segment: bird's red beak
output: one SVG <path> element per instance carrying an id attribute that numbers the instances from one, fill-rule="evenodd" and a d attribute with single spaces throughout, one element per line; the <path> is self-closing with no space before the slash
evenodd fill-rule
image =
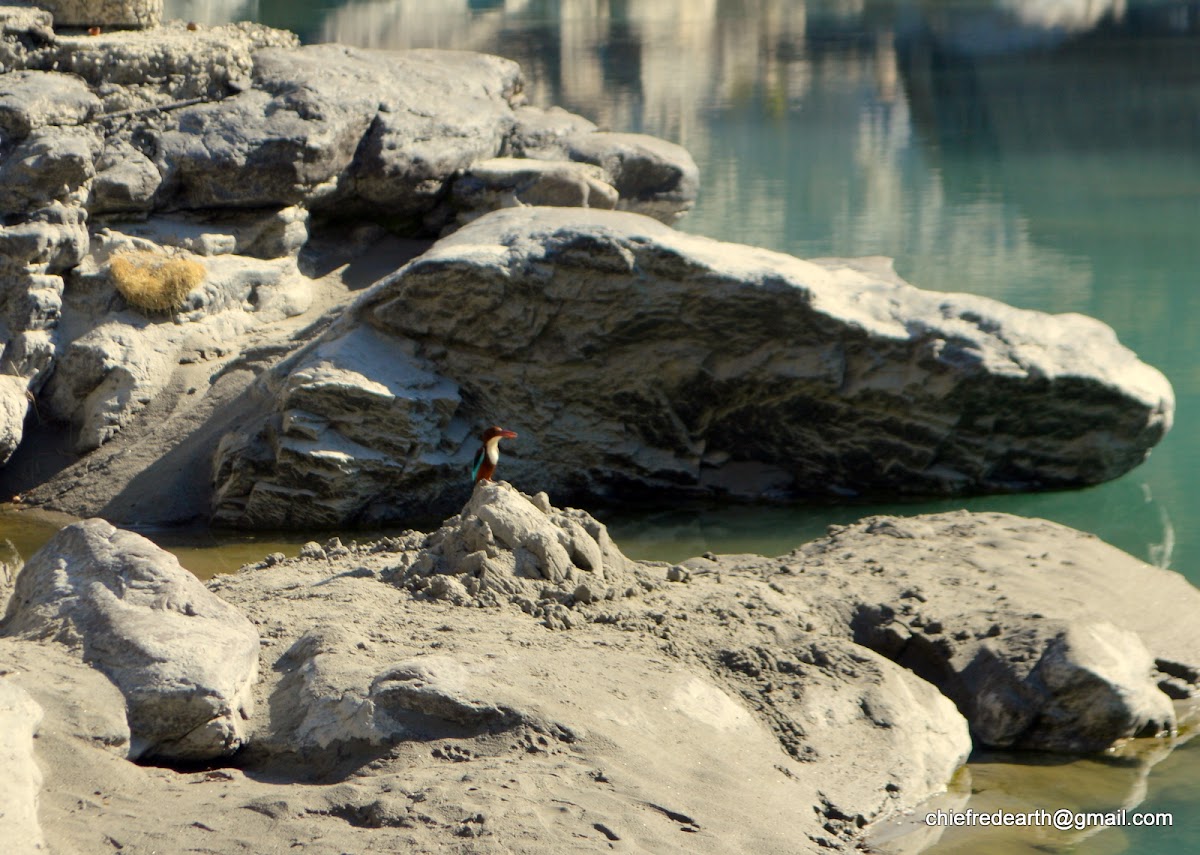
<path id="1" fill-rule="evenodd" d="M 499 435 L 503 438 L 517 438 L 518 434 L 515 432 L 507 430 L 503 430 Z"/>

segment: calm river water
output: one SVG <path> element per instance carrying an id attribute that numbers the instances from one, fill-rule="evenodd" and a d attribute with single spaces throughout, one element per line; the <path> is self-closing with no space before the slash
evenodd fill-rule
<path id="1" fill-rule="evenodd" d="M 822 533 L 829 522 L 847 522 L 877 510 L 916 512 L 965 506 L 1046 517 L 1092 532 L 1146 560 L 1177 569 L 1200 583 L 1200 433 L 1200 287 L 1200 2 L 1121 0 L 937 0 L 933 2 L 742 0 L 393 0 L 334 3 L 320 0 L 167 0 L 167 15 L 208 23 L 250 19 L 294 30 L 307 42 L 334 41 L 380 48 L 436 47 L 481 50 L 516 59 L 525 67 L 534 104 L 563 106 L 616 130 L 643 131 L 682 143 L 695 155 L 704 181 L 700 201 L 681 229 L 800 255 L 888 255 L 916 286 L 989 295 L 1023 307 L 1094 315 L 1114 327 L 1124 342 L 1171 377 L 1178 397 L 1176 428 L 1146 464 L 1114 483 L 1078 492 L 870 508 L 706 509 L 640 514 L 608 520 L 618 541 L 633 556 L 675 559 L 707 550 L 779 553 Z M 973 805 L 1100 809 L 1132 805 L 1174 812 L 1174 828 L 1112 830 L 1091 836 L 1032 831 L 999 836 L 947 834 L 932 852 L 1200 852 L 1200 747 L 1183 746 L 1146 775 L 1154 758 L 1012 766 L 1010 758 L 981 758 L 972 765 Z M 184 556 L 217 555 L 217 569 L 262 556 L 263 543 L 198 550 L 209 543 L 183 544 Z"/>

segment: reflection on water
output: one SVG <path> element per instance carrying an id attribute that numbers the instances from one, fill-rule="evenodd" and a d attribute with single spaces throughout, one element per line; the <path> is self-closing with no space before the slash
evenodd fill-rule
<path id="1" fill-rule="evenodd" d="M 244 565 L 256 563 L 272 552 L 281 552 L 289 557 L 297 555 L 302 544 L 314 538 L 304 533 L 284 533 L 252 534 L 229 531 L 149 529 L 138 532 L 175 555 L 183 566 L 203 580 L 218 574 L 235 572 Z M 74 518 L 37 511 L 19 511 L 9 507 L 0 510 L 0 594 L 5 592 L 10 575 L 49 540 L 52 535 Z M 318 535 L 323 541 L 329 535 Z"/>
<path id="2" fill-rule="evenodd" d="M 906 503 L 814 506 L 695 505 L 665 510 L 634 509 L 617 512 L 596 511 L 622 549 L 633 558 L 674 562 L 709 551 L 779 555 L 826 534 L 829 525 L 845 525 L 871 515 L 937 513 L 961 509 L 965 504 L 956 498 Z M 1127 551 L 1137 553 L 1158 567 L 1172 567 L 1177 534 L 1164 505 L 1155 501 L 1148 483 L 1135 477 L 1124 478 L 1114 484 L 1083 491 L 1084 495 L 1053 493 L 981 497 L 968 502 L 971 509 L 1049 518 L 1081 530 L 1129 531 L 1133 536 L 1129 542 L 1110 541 Z M 1064 501 L 1068 494 L 1074 501 Z"/>
<path id="3" fill-rule="evenodd" d="M 1113 755 L 1091 758 L 986 752 L 974 756 L 966 774 L 959 776 L 945 795 L 936 798 L 907 816 L 897 817 L 876 830 L 872 839 L 886 851 L 916 852 L 922 842 L 930 855 L 1035 855 L 1048 852 L 1072 852 L 1090 855 L 1112 855 L 1128 851 L 1132 842 L 1125 829 L 1100 826 L 1056 829 L 1052 824 L 999 827 L 926 827 L 924 819 L 929 812 L 961 812 L 969 809 L 991 815 L 1001 812 L 1021 814 L 1067 810 L 1077 813 L 1107 813 L 1124 809 L 1130 814 L 1150 811 L 1146 798 L 1151 795 L 1155 812 L 1171 810 L 1158 797 L 1181 791 L 1200 797 L 1193 773 L 1200 754 L 1190 736 L 1177 740 L 1135 740 Z M 1185 811 L 1173 811 L 1174 826 L 1164 830 L 1172 834 L 1188 833 L 1189 823 Z M 1192 840 L 1197 829 L 1191 824 Z"/>
<path id="4" fill-rule="evenodd" d="M 164 20 L 177 19 L 208 23 L 224 22 L 259 19 L 258 0 L 168 0 L 164 5 Z"/>

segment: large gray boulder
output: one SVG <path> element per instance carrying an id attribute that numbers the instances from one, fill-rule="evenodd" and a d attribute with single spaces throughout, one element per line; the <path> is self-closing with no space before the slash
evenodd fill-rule
<path id="1" fill-rule="evenodd" d="M 202 761 L 236 752 L 245 739 L 245 721 L 252 709 L 251 691 L 257 674 L 259 640 L 255 629 L 238 611 L 206 590 L 175 558 L 143 538 L 97 519 L 73 524 L 61 530 L 26 563 L 18 578 L 2 629 L 4 635 L 27 640 L 54 639 L 79 652 L 83 659 L 108 676 L 125 696 L 131 739 L 130 756 Z"/>
<path id="2" fill-rule="evenodd" d="M 43 716 L 42 708 L 22 689 L 6 677 L 0 677 L 0 765 L 5 771 L 0 780 L 0 839 L 5 840 L 5 851 L 20 855 L 46 851 L 43 834 L 38 819 L 38 803 L 43 777 L 34 756 L 34 737 Z"/>
<path id="3" fill-rule="evenodd" d="M 978 746 L 1098 753 L 1127 738 L 1173 733 L 1178 723 L 1172 701 L 1200 697 L 1200 626 L 1190 617 L 1200 613 L 1200 593 L 1179 574 L 1147 565 L 1093 537 L 1053 523 L 1004 515 L 960 512 L 911 518 L 871 517 L 781 557 L 758 562 L 783 591 L 804 597 L 831 628 L 915 671 L 953 700 L 969 721 Z M 699 559 L 688 564 L 694 571 L 721 569 Z"/>
<path id="4" fill-rule="evenodd" d="M 452 507 L 466 497 L 465 471 L 481 428 L 497 422 L 521 435 L 507 445 L 500 473 L 525 487 L 569 496 L 668 493 L 752 498 L 971 493 L 1072 487 L 1112 479 L 1140 463 L 1171 425 L 1175 399 L 1166 378 L 1119 344 L 1110 328 L 1088 317 L 1023 311 L 977 296 L 925 292 L 903 283 L 883 261 L 815 261 L 678 233 L 647 218 L 619 212 L 517 207 L 478 219 L 372 288 L 314 345 L 268 375 L 260 386 L 262 414 L 226 437 L 216 457 L 215 519 L 227 524 L 268 527 L 386 520 Z"/>

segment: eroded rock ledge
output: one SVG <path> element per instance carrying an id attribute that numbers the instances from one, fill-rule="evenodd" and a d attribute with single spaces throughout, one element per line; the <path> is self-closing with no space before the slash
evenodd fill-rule
<path id="1" fill-rule="evenodd" d="M 328 308 L 295 261 L 313 229 L 330 220 L 379 223 L 406 237 L 431 238 L 496 207 L 525 204 L 595 205 L 637 211 L 671 222 L 693 206 L 698 185 L 696 165 L 684 148 L 651 137 L 603 132 L 583 117 L 524 104 L 522 73 L 516 63 L 497 57 L 454 51 L 371 52 L 338 45 L 299 46 L 293 33 L 247 23 L 217 27 L 157 23 L 161 3 L 55 1 L 52 10 L 0 5 L 0 439 L 0 463 L 6 463 L 21 443 L 27 414 L 68 424 L 81 455 L 110 441 L 156 403 L 169 410 L 178 389 L 194 385 L 181 365 L 208 363 L 210 376 L 262 338 L 284 341 L 302 325 L 288 319 Z M 203 269 L 203 281 L 175 311 L 145 314 L 116 293 L 108 265 L 114 255 L 134 249 L 189 260 Z M 87 36 L 76 26 L 88 20 L 103 27 Z M 146 29 L 111 31 L 109 23 Z"/>
<path id="2" fill-rule="evenodd" d="M 629 213 L 523 207 L 489 214 L 443 241 L 368 292 L 318 342 L 268 374 L 260 386 L 263 414 L 224 438 L 216 460 L 215 520 L 250 527 L 326 525 L 405 518 L 428 508 L 452 508 L 466 498 L 462 475 L 481 424 L 501 423 L 521 433 L 503 462 L 505 475 L 556 495 L 596 497 L 671 493 L 758 499 L 883 494 L 955 494 L 1073 487 L 1108 480 L 1137 465 L 1170 427 L 1175 400 L 1167 379 L 1119 344 L 1110 328 L 1090 318 L 1019 310 L 982 297 L 921 291 L 899 280 L 886 261 L 800 260 L 790 256 L 685 234 Z"/>
<path id="3" fill-rule="evenodd" d="M 479 486 L 461 513 L 430 534 L 414 532 L 364 545 L 308 544 L 296 560 L 274 557 L 207 586 L 253 622 L 261 641 L 244 748 L 231 767 L 198 773 L 136 767 L 126 759 L 142 725 L 133 714 L 136 687 L 118 680 L 123 695 L 61 643 L 31 636 L 28 618 L 74 604 L 88 572 L 74 560 L 54 595 L 40 580 L 63 546 L 83 537 L 94 545 L 125 538 L 142 566 L 173 563 L 173 559 L 93 521 L 69 528 L 30 561 L 33 582 L 20 577 L 0 646 L 6 664 L 0 712 L 19 718 L 14 751 L 28 755 L 27 734 L 44 711 L 34 755 L 55 785 L 42 794 L 42 831 L 49 847 L 90 851 L 109 838 L 135 847 L 163 840 L 224 850 L 282 836 L 318 851 L 457 851 L 465 840 L 478 852 L 608 851 L 615 840 L 646 851 L 736 852 L 851 850 L 872 824 L 918 804 L 946 786 L 973 744 L 1099 752 L 1135 736 L 1172 733 L 1181 710 L 1194 710 L 1200 678 L 1200 594 L 1176 574 L 1150 567 L 1086 535 L 1044 521 L 970 513 L 870 518 L 781 557 L 707 556 L 676 565 L 629 561 L 594 519 L 499 483 Z M 114 614 L 165 591 L 167 612 L 137 618 L 142 644 L 157 637 L 181 602 L 160 573 L 141 570 L 137 587 L 93 598 Z M 105 627 L 75 623 L 93 647 L 105 645 Z M 28 774 L 14 803 L 33 804 L 38 776 Z M 164 649 L 162 667 L 192 664 L 191 653 Z M 30 587 L 46 589 L 33 607 Z"/>
<path id="4" fill-rule="evenodd" d="M 506 421 L 523 434 L 504 471 L 564 499 L 671 493 L 761 499 L 878 494 L 952 494 L 1071 487 L 1103 481 L 1135 467 L 1170 427 L 1174 401 L 1167 381 L 1118 344 L 1108 328 L 1082 317 L 1047 317 L 978 298 L 924 293 L 901 283 L 883 260 L 806 261 L 674 233 L 666 227 L 692 206 L 699 185 L 695 163 L 684 149 L 654 138 L 602 131 L 580 116 L 524 104 L 521 69 L 502 58 L 455 52 L 375 52 L 334 45 L 299 46 L 291 33 L 249 24 L 71 35 L 36 8 L 0 9 L 0 206 L 7 212 L 0 225 L 0 461 L 20 446 L 28 418 L 64 427 L 50 439 L 79 457 L 50 479 L 32 462 L 9 485 L 31 503 L 118 522 L 175 523 L 207 517 L 235 526 L 331 526 L 407 519 L 414 511 L 448 513 L 467 499 L 461 471 L 482 425 Z M 312 278 L 324 256 L 297 263 L 313 232 L 339 218 L 430 238 L 463 229 L 385 281 L 311 344 L 351 298 L 345 283 Z M 176 311 L 145 314 L 115 292 L 110 264 L 120 254 L 146 251 L 195 263 L 204 278 Z"/>

